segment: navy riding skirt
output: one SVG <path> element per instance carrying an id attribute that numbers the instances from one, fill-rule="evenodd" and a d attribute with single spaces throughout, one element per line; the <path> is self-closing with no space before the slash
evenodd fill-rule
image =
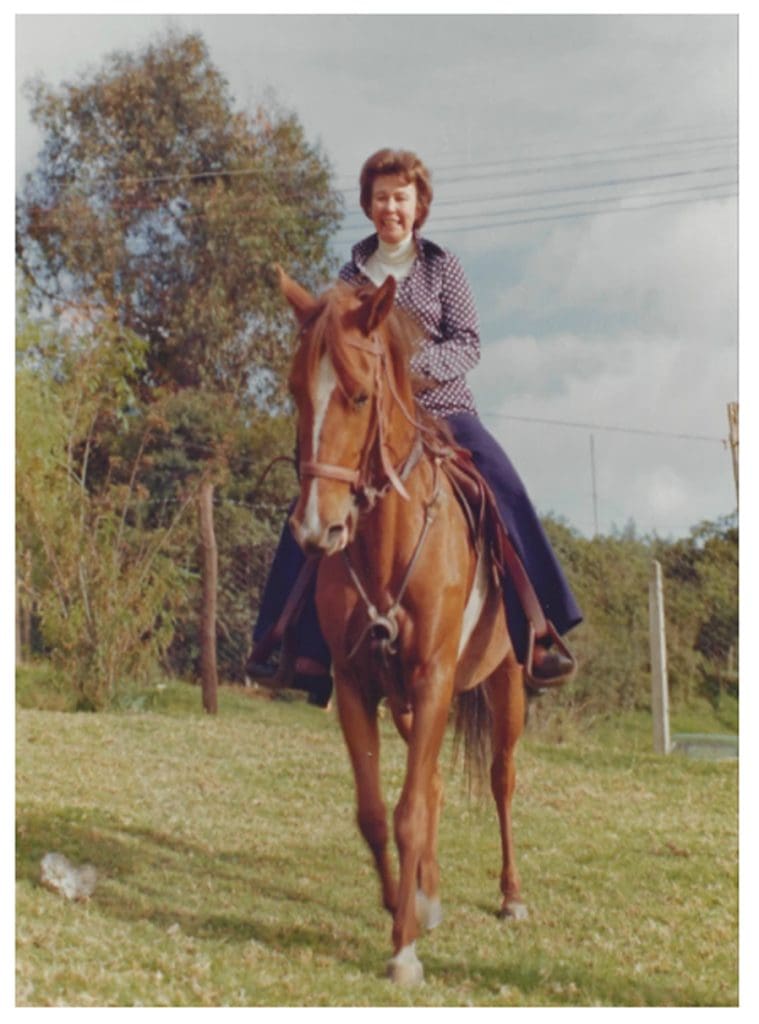
<path id="1" fill-rule="evenodd" d="M 522 482 L 508 457 L 475 415 L 460 413 L 445 418 L 457 443 L 471 452 L 474 462 L 494 492 L 499 511 L 515 548 L 523 563 L 547 618 L 551 620 L 559 633 L 563 635 L 582 621 L 582 614 Z M 256 643 L 273 627 L 286 601 L 304 561 L 304 556 L 286 523 L 284 527 L 264 591 L 253 638 Z M 312 658 L 328 667 L 331 658 L 319 626 L 314 599 L 315 577 L 297 627 L 296 656 Z M 505 605 L 510 632 L 518 661 L 524 661 L 529 627 L 512 580 L 507 575 L 503 582 Z"/>

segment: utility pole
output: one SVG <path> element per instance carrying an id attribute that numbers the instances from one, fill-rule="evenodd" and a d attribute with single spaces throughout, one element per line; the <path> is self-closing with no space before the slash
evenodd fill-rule
<path id="1" fill-rule="evenodd" d="M 218 680 L 216 650 L 216 617 L 218 566 L 218 555 L 213 522 L 213 507 L 214 485 L 208 478 L 201 483 L 198 499 L 198 510 L 200 538 L 202 592 L 202 602 L 200 628 L 200 661 L 203 709 L 210 714 L 216 714 L 218 709 Z"/>
<path id="2" fill-rule="evenodd" d="M 590 454 L 591 468 L 592 490 L 593 509 L 594 519 L 594 536 L 597 536 L 599 531 L 598 522 L 598 512 L 597 497 L 596 476 L 595 455 L 594 436 L 592 433 L 590 436 Z"/>
<path id="3" fill-rule="evenodd" d="M 668 679 L 666 649 L 666 633 L 662 574 L 661 565 L 656 559 L 651 562 L 651 573 L 649 583 L 649 612 L 652 698 L 653 734 L 654 751 L 658 754 L 669 754 L 672 748 L 670 739 L 669 720 Z"/>
<path id="4" fill-rule="evenodd" d="M 738 500 L 739 484 L 739 406 L 737 402 L 730 402 L 727 407 L 729 427 L 729 440 L 731 449 L 736 493 L 736 500 Z"/>

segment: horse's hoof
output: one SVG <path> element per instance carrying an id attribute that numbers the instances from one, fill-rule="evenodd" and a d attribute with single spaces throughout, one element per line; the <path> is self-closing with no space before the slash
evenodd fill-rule
<path id="1" fill-rule="evenodd" d="M 524 920 L 528 919 L 528 910 L 526 905 L 520 901 L 516 900 L 510 900 L 504 902 L 498 916 L 503 919 Z"/>
<path id="2" fill-rule="evenodd" d="M 412 987 L 420 985 L 423 981 L 423 966 L 416 956 L 415 943 L 410 943 L 388 962 L 387 969 L 387 975 L 394 983 L 406 987 Z"/>
<path id="3" fill-rule="evenodd" d="M 443 920 L 443 915 L 441 902 L 438 897 L 430 898 L 419 888 L 416 895 L 416 915 L 420 928 L 427 930 L 431 930 L 438 926 Z"/>

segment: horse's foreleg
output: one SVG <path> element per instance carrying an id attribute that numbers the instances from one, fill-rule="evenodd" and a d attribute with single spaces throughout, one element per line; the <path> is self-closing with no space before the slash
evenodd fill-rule
<path id="1" fill-rule="evenodd" d="M 389 836 L 386 811 L 381 792 L 379 758 L 380 747 L 376 703 L 368 704 L 350 682 L 336 677 L 337 702 L 339 718 L 353 769 L 356 788 L 358 826 L 373 855 L 381 883 L 383 905 L 391 913 L 395 913 L 397 905 L 397 886 L 390 861 L 388 842 Z"/>
<path id="2" fill-rule="evenodd" d="M 437 808 L 432 799 L 435 788 L 433 780 L 437 770 L 437 762 L 446 725 L 449 700 L 432 685 L 415 708 L 412 727 L 408 742 L 407 773 L 402 793 L 394 815 L 396 841 L 399 853 L 400 871 L 398 902 L 392 933 L 394 956 L 389 965 L 389 973 L 394 980 L 406 984 L 418 984 L 424 973 L 415 953 L 415 941 L 418 934 L 417 907 L 418 880 L 424 855 L 429 843 L 430 829 L 435 823 Z"/>
<path id="3" fill-rule="evenodd" d="M 511 654 L 487 682 L 493 715 L 493 760 L 491 766 L 491 786 L 498 813 L 501 833 L 502 857 L 501 889 L 503 898 L 500 916 L 521 919 L 527 917 L 527 910 L 520 896 L 520 881 L 515 859 L 511 807 L 516 783 L 515 748 L 524 726 L 524 692 L 522 670 Z"/>
<path id="4" fill-rule="evenodd" d="M 426 843 L 420 859 L 416 900 L 416 913 L 418 923 L 421 929 L 430 930 L 442 922 L 442 910 L 439 894 L 439 869 L 437 857 L 437 836 L 442 800 L 443 786 L 439 769 L 437 765 L 431 777 L 431 787 L 428 801 L 431 811 L 429 815 Z M 391 709 L 396 727 L 401 736 L 408 745 L 413 724 L 413 713 L 399 709 L 391 703 Z"/>
<path id="5" fill-rule="evenodd" d="M 430 790 L 428 798 L 428 816 L 426 842 L 420 859 L 416 905 L 417 920 L 422 928 L 430 930 L 436 927 L 442 922 L 443 916 L 439 892 L 440 874 L 437 856 L 437 846 L 439 819 L 442 806 L 443 786 L 439 768 L 436 764 L 430 780 Z"/>

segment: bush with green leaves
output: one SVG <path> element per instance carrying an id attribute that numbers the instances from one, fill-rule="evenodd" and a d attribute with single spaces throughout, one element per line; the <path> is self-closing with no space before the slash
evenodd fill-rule
<path id="1" fill-rule="evenodd" d="M 19 332 L 19 366 L 17 376 L 17 560 L 25 575 L 20 611 L 38 622 L 41 641 L 56 666 L 72 680 L 81 708 L 104 707 L 122 688 L 141 684 L 151 676 L 172 636 L 174 613 L 185 597 L 182 576 L 172 545 L 189 498 L 173 514 L 171 521 L 156 530 L 140 530 L 137 511 L 147 495 L 141 483 L 142 447 L 120 473 L 109 466 L 95 488 L 90 481 L 91 465 L 109 461 L 100 444 L 107 425 L 110 434 L 128 433 L 139 414 L 131 387 L 144 355 L 139 339 L 101 317 L 88 324 L 82 314 L 68 333 L 26 323 Z"/>
<path id="2" fill-rule="evenodd" d="M 586 539 L 564 523 L 550 517 L 543 521 L 584 613 L 584 622 L 568 637 L 579 658 L 580 670 L 573 684 L 554 698 L 564 705 L 594 712 L 649 707 L 651 690 L 649 610 L 649 583 L 653 559 L 661 562 L 663 575 L 669 686 L 671 701 L 682 706 L 701 696 L 716 701 L 725 689 L 737 690 L 738 598 L 738 530 L 734 515 L 697 525 L 688 537 L 675 541 L 638 536 L 632 526 L 607 536 Z"/>

